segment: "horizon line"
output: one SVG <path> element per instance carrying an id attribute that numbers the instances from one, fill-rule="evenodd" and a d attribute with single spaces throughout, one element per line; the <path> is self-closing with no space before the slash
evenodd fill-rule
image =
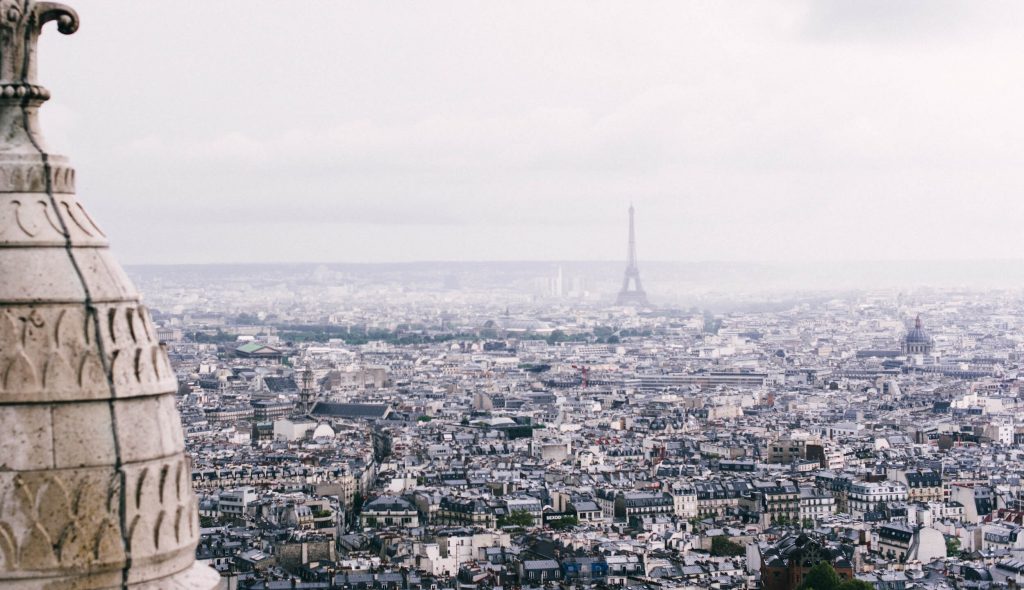
<path id="1" fill-rule="evenodd" d="M 625 264 L 625 260 L 613 259 L 500 259 L 491 260 L 426 259 L 420 260 L 364 261 L 269 261 L 261 262 L 243 261 L 239 262 L 225 261 L 199 262 L 143 262 L 122 264 L 125 268 L 136 267 L 224 266 L 264 266 L 268 265 L 283 266 L 350 265 L 364 266 L 377 265 L 442 264 L 579 264 Z M 645 264 L 751 264 L 774 265 L 835 264 L 889 264 L 912 263 L 1015 263 L 1024 262 L 1024 257 L 1012 258 L 920 258 L 886 259 L 869 258 L 859 259 L 817 259 L 795 260 L 733 259 L 711 259 L 689 260 L 655 259 L 639 262 L 641 267 Z"/>

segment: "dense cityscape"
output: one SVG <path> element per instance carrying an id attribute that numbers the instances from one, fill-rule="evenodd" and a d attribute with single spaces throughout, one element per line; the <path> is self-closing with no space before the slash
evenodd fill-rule
<path id="1" fill-rule="evenodd" d="M 232 588 L 462 588 L 620 587 L 654 589 L 713 588 L 1003 588 L 1024 581 L 1023 425 L 1018 415 L 1024 296 L 1017 290 L 919 289 L 776 295 L 771 306 L 754 292 L 727 312 L 655 305 L 658 295 L 644 291 L 632 246 L 619 293 L 591 290 L 597 279 L 543 264 L 247 267 L 153 267 L 129 269 L 136 277 L 179 380 L 178 399 L 202 527 L 197 559 L 216 568 Z"/>
<path id="2" fill-rule="evenodd" d="M 56 1 L 0 1 L 0 589 L 27 590 L 1016 590 L 1024 584 L 1024 256 L 1018 229 L 1024 120 L 1020 115 L 1023 4 L 952 2 L 514 2 L 379 3 L 157 2 L 78 0 L 89 18 Z M 61 145 L 78 145 L 83 184 L 69 158 L 48 149 L 43 129 Z M 62 98 L 40 119 L 51 93 L 37 74 L 44 61 Z M 95 200 L 98 223 L 77 196 L 78 188 Z"/>

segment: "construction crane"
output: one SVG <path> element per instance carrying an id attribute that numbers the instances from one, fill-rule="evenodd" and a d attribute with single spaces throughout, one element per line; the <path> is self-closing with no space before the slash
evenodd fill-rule
<path id="1" fill-rule="evenodd" d="M 582 387 L 586 388 L 588 385 L 589 367 L 585 366 L 581 366 L 573 364 L 572 367 L 581 373 L 582 379 Z"/>

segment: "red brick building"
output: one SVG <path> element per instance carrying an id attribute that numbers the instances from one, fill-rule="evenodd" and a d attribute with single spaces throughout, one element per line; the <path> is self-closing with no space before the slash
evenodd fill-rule
<path id="1" fill-rule="evenodd" d="M 842 580 L 852 579 L 855 575 L 850 558 L 853 548 L 835 544 L 826 544 L 813 539 L 805 534 L 793 534 L 782 538 L 762 554 L 761 580 L 764 590 L 795 590 L 813 567 L 823 561 L 831 564 Z"/>

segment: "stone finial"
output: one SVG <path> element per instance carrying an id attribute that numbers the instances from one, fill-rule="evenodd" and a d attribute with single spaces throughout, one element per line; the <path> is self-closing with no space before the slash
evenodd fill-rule
<path id="1" fill-rule="evenodd" d="M 191 465 L 184 451 L 184 437 L 175 405 L 176 378 L 148 313 L 127 276 L 110 254 L 107 239 L 75 196 L 73 170 L 64 157 L 48 154 L 36 130 L 35 113 L 49 94 L 34 82 L 36 41 L 43 25 L 53 20 L 64 34 L 75 32 L 79 18 L 70 8 L 48 2 L 0 0 L 0 433 L 0 587 L 21 590 L 48 588 L 211 589 L 220 581 L 215 571 L 194 562 L 199 535 L 198 506 L 191 485 Z"/>
<path id="2" fill-rule="evenodd" d="M 72 34 L 77 30 L 79 23 L 78 14 L 72 9 L 59 3 L 28 0 L 0 0 L 0 133 L 5 143 L 0 149 L 3 153 L 41 151 L 44 145 L 38 129 L 36 114 L 37 109 L 49 96 L 49 91 L 37 83 L 36 74 L 38 37 L 46 23 L 56 21 L 58 30 L 64 34 Z"/>
<path id="3" fill-rule="evenodd" d="M 43 25 L 51 21 L 57 21 L 58 29 L 63 34 L 72 34 L 77 30 L 79 22 L 77 13 L 69 7 L 54 2 L 34 2 L 30 0 L 0 0 L 0 84 L 3 88 L 2 97 L 6 99 L 38 99 L 45 100 L 48 96 L 46 90 L 36 84 L 36 66 L 37 41 Z"/>

